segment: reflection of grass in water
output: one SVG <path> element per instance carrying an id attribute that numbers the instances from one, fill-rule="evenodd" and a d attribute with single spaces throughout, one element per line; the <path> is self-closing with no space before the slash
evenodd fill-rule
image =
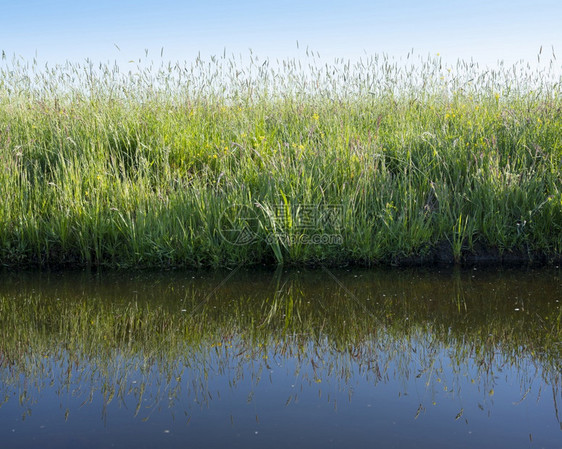
<path id="1" fill-rule="evenodd" d="M 538 373 L 554 390 L 555 402 L 559 392 L 562 355 L 561 308 L 529 304 L 521 314 L 493 296 L 471 304 L 460 290 L 436 306 L 432 302 L 406 297 L 375 295 L 368 301 L 357 301 L 333 291 L 321 290 L 321 295 L 312 295 L 296 281 L 286 283 L 273 294 L 252 296 L 230 293 L 201 302 L 203 293 L 193 290 L 179 303 L 153 302 L 149 300 L 105 301 L 97 296 L 80 299 L 44 297 L 40 294 L 1 295 L 0 300 L 0 362 L 3 388 L 7 391 L 18 388 L 22 405 L 30 406 L 35 399 L 32 386 L 41 391 L 55 377 L 61 388 L 77 389 L 88 402 L 98 390 L 107 404 L 116 398 L 125 401 L 135 398 L 138 414 L 144 399 L 154 406 L 169 401 L 180 401 L 185 391 L 201 405 L 209 401 L 208 380 L 218 375 L 229 376 L 231 388 L 248 374 L 256 384 L 274 363 L 294 359 L 301 382 L 311 385 L 324 382 L 335 383 L 343 390 L 354 375 L 360 374 L 375 384 L 393 378 L 406 380 L 417 377 L 433 395 L 438 391 L 456 391 L 464 375 L 472 374 L 485 399 L 494 390 L 495 374 L 507 366 L 517 370 L 524 393 Z M 449 361 L 453 368 L 444 368 Z"/>

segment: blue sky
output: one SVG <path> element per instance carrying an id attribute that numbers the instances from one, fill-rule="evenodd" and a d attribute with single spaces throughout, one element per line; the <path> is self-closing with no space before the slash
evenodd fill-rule
<path id="1" fill-rule="evenodd" d="M 0 50 L 30 59 L 37 53 L 39 60 L 54 63 L 66 60 L 81 61 L 88 57 L 94 60 L 124 61 L 141 57 L 147 48 L 152 56 L 159 56 L 163 46 L 165 60 L 190 60 L 200 52 L 205 56 L 222 53 L 225 46 L 228 53 L 247 53 L 249 48 L 261 56 L 273 58 L 297 56 L 296 40 L 300 42 L 300 54 L 307 45 L 328 61 L 335 57 L 356 58 L 365 53 L 386 53 L 396 57 L 404 56 L 412 47 L 417 54 L 438 53 L 450 61 L 473 58 L 483 64 L 494 64 L 496 60 L 503 59 L 509 63 L 521 58 L 534 63 L 541 44 L 545 58 L 550 58 L 552 45 L 562 58 L 562 34 L 559 21 L 562 16 L 562 2 L 551 0 L 521 1 L 517 0 L 463 1 L 450 0 L 382 1 L 261 1 L 249 0 L 200 2 L 165 0 L 83 1 L 52 0 L 0 1 Z"/>

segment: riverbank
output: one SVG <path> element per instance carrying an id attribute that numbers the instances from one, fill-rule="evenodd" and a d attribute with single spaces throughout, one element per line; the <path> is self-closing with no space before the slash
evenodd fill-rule
<path id="1" fill-rule="evenodd" d="M 447 69 L 437 57 L 410 69 L 375 58 L 353 67 L 342 62 L 300 70 L 294 62 L 277 67 L 257 60 L 244 69 L 221 60 L 121 74 L 117 67 L 69 65 L 40 72 L 35 66 L 3 63 L 0 80 L 0 264 L 8 267 L 96 266 L 118 268 L 222 267 L 242 264 L 341 265 L 461 263 L 548 263 L 560 261 L 562 253 L 562 88 L 547 75 L 507 69 L 484 71 L 465 63 Z"/>

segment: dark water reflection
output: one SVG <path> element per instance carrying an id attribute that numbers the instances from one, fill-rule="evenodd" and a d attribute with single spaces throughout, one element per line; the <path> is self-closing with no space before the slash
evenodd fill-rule
<path id="1" fill-rule="evenodd" d="M 562 403 L 562 285 L 558 269 L 535 270 L 377 271 L 251 272 L 93 275 L 84 273 L 0 275 L 0 447 L 286 447 L 290 445 L 301 447 L 562 447 L 561 407 Z"/>

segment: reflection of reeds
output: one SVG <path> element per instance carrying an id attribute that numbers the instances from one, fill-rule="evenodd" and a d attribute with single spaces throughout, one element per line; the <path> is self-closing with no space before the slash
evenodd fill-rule
<path id="1" fill-rule="evenodd" d="M 366 263 L 439 260 L 463 261 L 475 254 L 486 259 L 556 257 L 562 253 L 562 187 L 560 177 L 561 82 L 550 72 L 531 72 L 519 66 L 482 72 L 475 64 L 461 62 L 455 67 L 447 67 L 436 57 L 406 67 L 379 55 L 353 65 L 340 61 L 324 66 L 312 57 L 302 68 L 298 61 L 283 61 L 279 65 L 252 57 L 248 65 L 224 58 L 122 73 L 118 67 L 71 64 L 47 70 L 18 60 L 0 64 L 0 263 L 4 265 L 96 265 L 116 267 L 147 266 L 234 266 L 240 263 Z M 259 223 L 250 245 L 233 246 L 220 237 L 221 215 L 232 205 L 243 205 L 255 211 Z M 320 224 L 304 229 L 298 227 L 298 215 L 305 205 L 334 205 L 343 207 L 340 227 Z M 341 234 L 343 245 L 288 244 L 281 238 L 266 239 L 275 232 L 292 237 L 308 234 Z M 272 209 L 283 204 L 297 220 L 272 224 Z"/>
<path id="2" fill-rule="evenodd" d="M 0 380 L 5 392 L 17 388 L 22 392 L 21 403 L 30 405 L 35 399 L 33 391 L 44 389 L 55 378 L 61 388 L 75 389 L 86 402 L 99 390 L 107 403 L 117 398 L 123 401 L 137 400 L 137 414 L 141 403 L 150 394 L 150 404 L 176 400 L 185 390 L 199 403 L 209 402 L 208 381 L 215 376 L 227 376 L 232 388 L 247 375 L 256 383 L 273 366 L 293 360 L 302 383 L 335 382 L 343 387 L 359 373 L 375 384 L 390 379 L 420 379 L 429 391 L 445 387 L 450 391 L 459 388 L 461 377 L 470 374 L 480 386 L 485 398 L 493 391 L 496 374 L 507 367 L 518 372 L 523 392 L 536 376 L 554 389 L 556 402 L 560 391 L 562 365 L 561 328 L 562 309 L 549 298 L 522 301 L 513 297 L 527 298 L 531 290 L 515 276 L 506 281 L 496 281 L 492 290 L 487 284 L 456 277 L 434 280 L 421 278 L 412 285 L 409 275 L 377 279 L 345 278 L 346 290 L 334 288 L 329 278 L 290 277 L 270 286 L 257 282 L 245 286 L 233 279 L 233 284 L 216 295 L 208 297 L 213 283 L 187 282 L 183 279 L 167 283 L 157 282 L 137 287 L 144 294 L 131 293 L 131 284 L 114 298 L 104 297 L 103 284 L 77 283 L 77 287 L 55 283 L 55 288 L 35 288 L 34 284 L 6 282 L 0 294 Z M 91 295 L 84 293 L 88 284 L 94 291 Z M 550 278 L 543 281 L 553 285 Z"/>

